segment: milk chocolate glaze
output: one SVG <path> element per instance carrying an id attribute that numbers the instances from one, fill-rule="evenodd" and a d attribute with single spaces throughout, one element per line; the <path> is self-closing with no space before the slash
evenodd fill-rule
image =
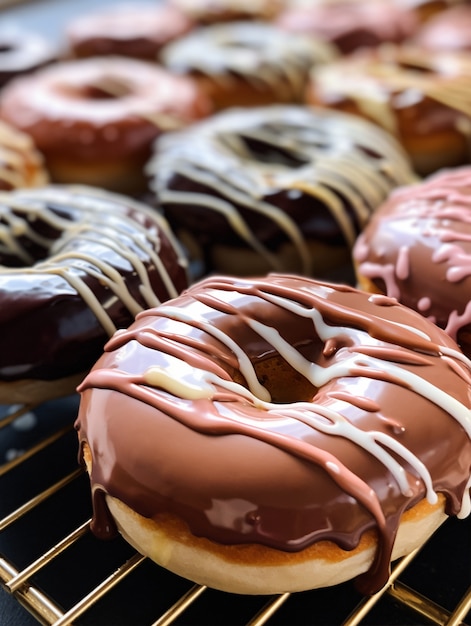
<path id="1" fill-rule="evenodd" d="M 376 529 L 379 541 L 373 565 L 358 583 L 367 594 L 380 588 L 387 580 L 392 547 L 402 513 L 424 498 L 436 503 L 438 493 L 445 494 L 447 514 L 466 516 L 470 511 L 471 435 L 470 400 L 471 364 L 445 332 L 392 298 L 367 294 L 352 288 L 285 274 L 273 274 L 260 278 L 208 277 L 167 303 L 139 314 L 130 328 L 116 332 L 104 353 L 80 386 L 81 400 L 76 426 L 81 444 L 88 442 L 92 457 L 91 481 L 94 505 L 93 530 L 101 536 L 112 536 L 116 530 L 106 508 L 104 494 L 114 495 L 145 517 L 154 518 L 163 512 L 180 516 L 194 534 L 225 544 L 257 543 L 288 552 L 297 552 L 316 542 L 329 539 L 348 551 L 356 546 L 365 530 Z M 290 392 L 299 378 L 307 383 L 303 395 Z"/>

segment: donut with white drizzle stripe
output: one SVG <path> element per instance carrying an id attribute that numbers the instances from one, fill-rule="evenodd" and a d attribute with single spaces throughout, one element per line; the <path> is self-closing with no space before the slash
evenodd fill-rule
<path id="1" fill-rule="evenodd" d="M 128 326 L 138 312 L 175 296 L 188 285 L 186 260 L 166 221 L 153 210 L 125 196 L 106 192 L 90 187 L 51 186 L 0 193 L 0 326 L 3 346 L 0 352 L 0 400 L 2 404 L 38 402 L 74 392 L 76 386 L 98 357 L 107 339 L 118 329 Z"/>
<path id="2" fill-rule="evenodd" d="M 118 331 L 79 388 L 82 397 L 76 423 L 81 453 L 90 474 L 94 508 L 92 530 L 100 537 L 111 537 L 118 529 L 137 549 L 165 567 L 196 582 L 230 592 L 256 594 L 291 592 L 325 586 L 355 578 L 363 593 L 377 592 L 387 580 L 390 561 L 420 546 L 448 515 L 466 516 L 470 513 L 471 459 L 471 363 L 447 334 L 417 313 L 384 296 L 288 274 L 273 274 L 260 278 L 210 277 L 195 284 L 174 300 L 140 314 L 128 329 Z"/>
<path id="3" fill-rule="evenodd" d="M 319 275 L 350 262 L 350 248 L 372 213 L 394 187 L 416 180 L 406 156 L 392 138 L 377 127 L 354 116 L 296 105 L 274 106 L 224 111 L 185 130 L 168 134 L 156 142 L 153 157 L 147 168 L 157 203 L 164 211 L 175 231 L 195 257 L 202 256 L 209 271 L 230 272 L 246 275 L 268 271 L 291 271 Z"/>
<path id="4" fill-rule="evenodd" d="M 219 23 L 198 28 L 166 45 L 160 53 L 160 61 L 171 73 L 192 78 L 209 97 L 216 110 L 237 106 L 260 106 L 275 103 L 303 102 L 306 81 L 311 69 L 329 62 L 338 56 L 336 48 L 325 41 L 310 35 L 289 33 L 267 22 L 251 21 L 237 21 L 226 23 Z"/>
<path id="5" fill-rule="evenodd" d="M 441 168 L 468 164 L 470 157 L 471 123 L 471 62 L 468 53 L 439 50 L 427 50 L 417 45 L 391 44 L 372 49 L 364 49 L 329 64 L 312 73 L 306 89 L 306 102 L 314 106 L 321 106 L 356 114 L 373 122 L 384 128 L 400 141 L 412 162 L 415 171 L 423 177 Z"/>

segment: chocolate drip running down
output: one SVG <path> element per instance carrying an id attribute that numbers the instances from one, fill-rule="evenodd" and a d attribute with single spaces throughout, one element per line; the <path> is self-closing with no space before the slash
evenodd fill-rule
<path id="1" fill-rule="evenodd" d="M 209 269 L 224 273 L 229 271 L 229 261 L 242 275 L 244 262 L 248 265 L 247 275 L 269 271 L 286 271 L 319 276 L 322 264 L 328 269 L 348 262 L 352 245 L 374 211 L 394 188 L 417 180 L 402 149 L 383 131 L 360 118 L 336 112 L 291 105 L 282 105 L 246 110 L 232 109 L 178 132 L 168 133 L 156 142 L 154 156 L 147 167 L 158 205 L 162 208 L 177 234 L 195 239 L 208 259 Z M 230 260 L 223 263 L 223 254 Z M 235 259 L 230 255 L 239 252 Z"/>
<path id="2" fill-rule="evenodd" d="M 81 405 L 76 425 L 82 448 L 89 445 L 94 506 L 93 530 L 111 536 L 115 528 L 104 499 L 106 494 L 116 497 L 142 516 L 156 520 L 168 514 L 184 520 L 193 535 L 226 545 L 259 544 L 287 553 L 296 553 L 318 542 L 330 540 L 345 550 L 353 550 L 367 531 L 375 530 L 379 542 L 369 571 L 358 581 L 364 592 L 376 591 L 386 582 L 395 538 L 402 514 L 424 499 L 433 505 L 443 493 L 447 515 L 468 515 L 470 510 L 471 436 L 470 401 L 471 364 L 447 335 L 424 318 L 387 297 L 370 295 L 351 288 L 288 275 L 275 274 L 259 279 L 213 277 L 196 284 L 174 300 L 138 315 L 131 328 L 117 332 L 106 346 L 105 352 L 80 387 Z M 290 391 L 300 380 L 304 382 L 303 395 Z M 285 387 L 285 396 L 279 400 L 278 387 Z"/>

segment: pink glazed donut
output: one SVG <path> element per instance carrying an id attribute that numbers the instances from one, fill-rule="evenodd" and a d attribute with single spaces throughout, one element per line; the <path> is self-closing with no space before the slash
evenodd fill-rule
<path id="1" fill-rule="evenodd" d="M 419 183 L 396 189 L 375 213 L 354 246 L 353 254 L 359 285 L 370 292 L 383 293 L 418 311 L 442 328 L 456 340 L 467 355 L 471 354 L 471 166 L 464 166 L 459 168 L 444 170 Z"/>

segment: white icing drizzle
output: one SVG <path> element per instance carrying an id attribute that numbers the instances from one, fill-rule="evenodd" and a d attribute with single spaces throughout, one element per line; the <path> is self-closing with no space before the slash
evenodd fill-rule
<path id="1" fill-rule="evenodd" d="M 333 93 L 340 94 L 354 101 L 363 113 L 394 134 L 398 133 L 398 112 L 408 104 L 412 105 L 427 97 L 468 117 L 471 113 L 469 77 L 471 76 L 471 63 L 467 54 L 425 51 L 413 46 L 397 46 L 385 45 L 376 50 L 374 54 L 343 59 L 318 68 L 314 74 L 312 84 L 318 99 L 330 99 Z M 469 138 L 470 132 L 469 124 L 457 123 L 455 129 Z"/>
<path id="2" fill-rule="evenodd" d="M 232 22 L 202 27 L 165 46 L 161 56 L 163 64 L 173 71 L 198 72 L 222 83 L 231 79 L 231 74 L 241 76 L 257 89 L 263 90 L 267 88 L 273 91 L 284 101 L 297 100 L 301 97 L 309 70 L 319 64 L 328 62 L 337 56 L 337 51 L 333 46 L 319 39 L 302 35 L 294 36 L 268 23 L 254 22 Z"/>
<path id="3" fill-rule="evenodd" d="M 165 303 L 158 308 L 159 315 L 190 324 L 196 323 L 230 349 L 238 359 L 240 370 L 249 388 L 195 367 L 191 368 L 174 357 L 167 357 L 172 364 L 170 368 L 150 368 L 144 375 L 145 381 L 186 398 L 205 397 L 211 399 L 219 388 L 234 392 L 268 413 L 262 424 L 257 419 L 257 428 L 263 428 L 264 423 L 269 424 L 270 418 L 298 420 L 321 432 L 347 438 L 376 458 L 387 467 L 405 496 L 410 495 L 411 487 L 404 469 L 397 460 L 397 455 L 412 467 L 415 474 L 423 483 L 430 504 L 437 501 L 430 474 L 423 462 L 393 437 L 377 431 L 365 431 L 346 420 L 340 412 L 315 402 L 271 403 L 268 391 L 259 382 L 249 357 L 235 341 L 204 318 L 197 306 L 185 312 L 180 308 Z M 318 310 L 306 307 L 294 301 L 263 292 L 263 298 L 302 317 L 311 319 L 316 333 L 323 342 L 341 336 L 349 338 L 348 347 L 339 348 L 334 364 L 325 367 L 307 360 L 298 350 L 283 339 L 275 328 L 251 318 L 244 318 L 245 322 L 261 337 L 274 347 L 281 357 L 313 384 L 314 388 L 321 388 L 334 379 L 357 376 L 359 368 L 368 372 L 380 374 L 388 379 L 397 380 L 450 415 L 460 424 L 471 440 L 471 410 L 452 396 L 417 374 L 386 359 L 355 352 L 355 345 L 375 345 L 376 341 L 364 330 L 327 324 Z M 458 351 L 446 346 L 439 346 L 440 353 L 448 360 L 454 360 L 465 365 L 467 372 L 471 371 L 471 361 Z M 214 402 L 217 410 L 234 421 L 251 421 L 249 417 L 239 415 L 225 403 Z M 460 516 L 467 516 L 471 510 L 470 489 L 465 489 Z M 399 324 L 403 329 L 432 341 L 425 333 L 407 325 Z M 213 288 L 210 296 L 225 301 L 223 292 Z M 325 297 L 326 289 L 312 288 L 317 296 Z M 336 402 L 345 403 L 344 397 Z"/>
<path id="4" fill-rule="evenodd" d="M 296 403 L 294 410 L 285 406 L 282 411 L 283 415 L 290 416 L 314 428 L 320 432 L 346 438 L 363 448 L 385 465 L 395 478 L 404 496 L 410 496 L 412 493 L 404 467 L 384 448 L 389 448 L 393 452 L 411 465 L 416 470 L 426 487 L 428 501 L 433 505 L 437 500 L 437 495 L 434 491 L 430 474 L 424 464 L 404 446 L 392 437 L 380 432 L 371 431 L 367 432 L 356 427 L 339 413 L 319 404 L 311 403 Z M 272 409 L 271 412 L 278 413 L 277 409 Z"/>
<path id="5" fill-rule="evenodd" d="M 225 0 L 212 0 L 209 5 L 206 0 L 171 0 L 175 5 L 194 18 L 199 20 L 212 19 L 219 19 L 227 12 L 231 15 L 241 13 L 250 18 L 260 17 L 269 18 L 276 14 L 283 6 L 283 0 L 233 0 L 229 3 Z"/>
<path id="6" fill-rule="evenodd" d="M 193 315 L 186 314 L 182 309 L 168 305 L 163 305 L 159 310 L 160 314 L 166 315 L 175 320 L 188 323 L 194 322 L 196 319 L 205 326 L 205 331 L 219 340 L 232 350 L 236 356 L 238 360 L 240 370 L 246 380 L 251 391 L 251 397 L 264 400 L 269 401 L 270 395 L 268 391 L 264 386 L 260 384 L 251 361 L 242 348 L 240 348 L 236 342 L 223 332 L 213 326 L 206 324 L 203 318 L 197 318 L 196 313 Z M 223 381 L 217 377 L 216 380 L 221 382 L 222 386 L 226 385 L 228 381 Z M 239 389 L 240 386 L 235 383 L 235 388 Z"/>
<path id="7" fill-rule="evenodd" d="M 161 241 L 159 233 L 164 232 L 169 239 L 181 266 L 186 267 L 186 260 L 164 218 L 141 204 L 129 198 L 89 187 L 69 187 L 51 186 L 17 194 L 9 193 L 0 194 L 0 217 L 5 223 L 0 225 L 0 252 L 17 257 L 27 267 L 15 268 L 2 267 L 1 272 L 8 275 L 23 274 L 38 275 L 38 280 L 49 275 L 58 275 L 77 292 L 110 336 L 118 329 L 105 308 L 119 299 L 133 316 L 143 309 L 143 305 L 136 301 L 119 271 L 106 261 L 106 251 L 110 251 L 125 261 L 134 274 L 139 277 L 141 294 L 147 307 L 159 305 L 160 301 L 151 286 L 146 265 L 155 266 L 162 282 L 172 298 L 179 294 L 159 254 Z M 108 288 L 114 296 L 103 306 L 83 278 L 88 275 L 97 279 Z M 47 259 L 36 263 L 18 239 L 19 235 L 39 244 L 50 254 Z M 62 234 L 51 245 L 51 241 L 34 231 L 34 222 L 37 218 Z M 60 217 L 55 211 L 49 208 L 48 204 L 61 205 L 74 212 L 76 221 Z M 89 243 L 90 252 L 76 249 L 70 243 L 76 240 Z M 151 217 L 154 228 L 147 228 L 143 216 Z M 135 212 L 134 218 L 125 214 L 124 206 Z M 98 256 L 97 250 L 103 252 L 103 258 Z"/>
<path id="8" fill-rule="evenodd" d="M 43 185 L 48 182 L 48 176 L 44 168 L 43 160 L 29 136 L 0 121 L 0 188 L 12 188 L 33 187 Z"/>
<path id="9" fill-rule="evenodd" d="M 471 168 L 464 166 L 445 170 L 427 178 L 420 183 L 396 190 L 359 237 L 353 249 L 353 257 L 358 266 L 358 274 L 369 279 L 382 279 L 387 294 L 416 309 L 423 314 L 439 310 L 439 315 L 430 316 L 431 320 L 439 317 L 439 324 L 456 340 L 460 329 L 471 322 L 471 306 L 469 302 L 467 284 L 471 277 L 471 193 Z M 421 280 L 424 271 L 433 271 L 436 275 L 435 287 L 431 287 L 431 280 Z M 448 296 L 442 295 L 440 285 L 447 281 Z"/>
<path id="10" fill-rule="evenodd" d="M 301 272 L 312 273 L 308 239 L 297 222 L 285 212 L 272 204 L 266 197 L 279 191 L 300 191 L 307 195 L 306 206 L 312 198 L 312 211 L 315 216 L 318 203 L 332 216 L 345 240 L 345 245 L 351 248 L 360 229 L 366 224 L 372 213 L 394 187 L 417 180 L 402 149 L 384 132 L 361 119 L 336 112 L 292 106 L 274 106 L 242 112 L 238 110 L 226 111 L 179 133 L 170 133 L 160 138 L 155 145 L 155 153 L 147 167 L 153 189 L 161 206 L 170 212 L 173 205 L 198 206 L 221 215 L 235 234 L 252 250 L 267 260 L 273 270 L 281 270 L 276 251 L 270 251 L 257 237 L 249 223 L 250 215 L 262 215 L 276 223 L 276 227 L 293 246 L 300 260 Z M 169 180 L 175 173 L 196 185 L 203 185 L 209 191 L 172 189 Z M 248 141 L 260 142 L 267 146 L 268 162 L 262 162 L 249 146 Z M 286 154 L 289 161 L 279 163 L 270 153 Z M 240 213 L 242 207 L 250 212 L 247 219 Z"/>

